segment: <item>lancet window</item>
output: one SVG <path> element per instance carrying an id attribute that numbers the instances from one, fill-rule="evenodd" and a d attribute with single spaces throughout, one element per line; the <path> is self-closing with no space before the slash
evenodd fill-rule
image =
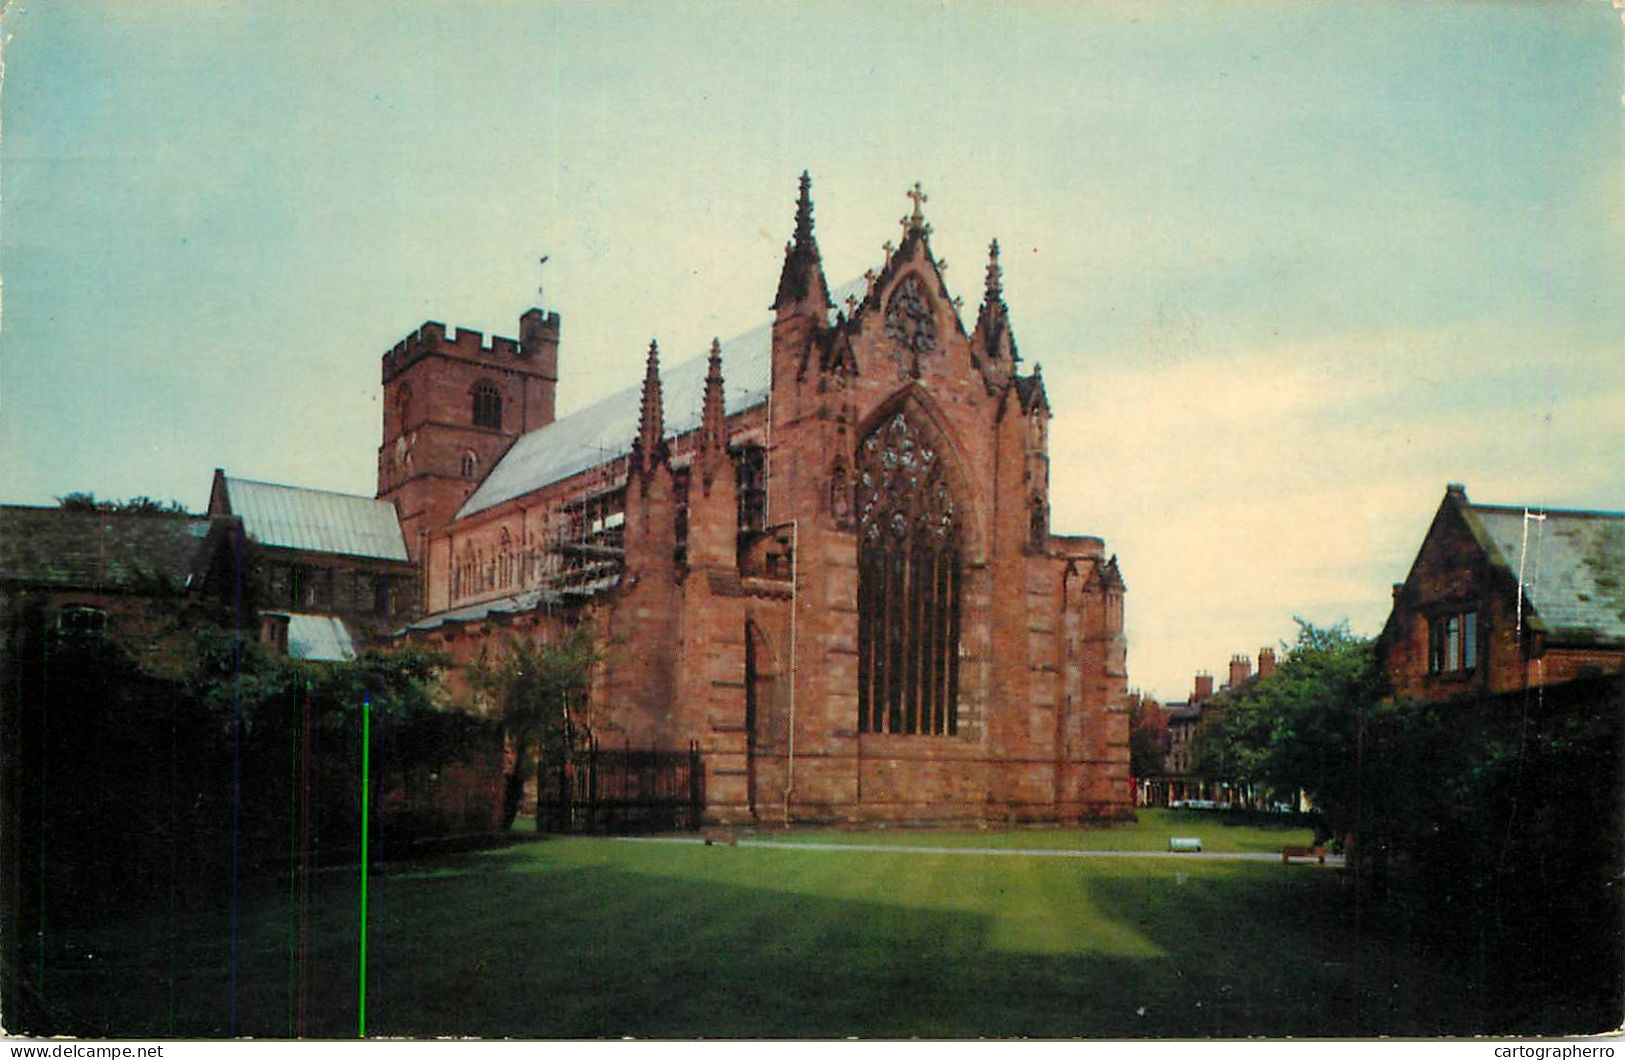
<path id="1" fill-rule="evenodd" d="M 746 445 L 734 451 L 734 459 L 737 479 L 738 529 L 742 532 L 755 532 L 763 530 L 766 525 L 766 470 L 764 450 L 760 446 Z"/>
<path id="2" fill-rule="evenodd" d="M 500 430 L 502 426 L 502 404 L 500 392 L 491 383 L 481 382 L 474 387 L 472 393 L 472 417 L 474 426 L 496 430 Z"/>
<path id="3" fill-rule="evenodd" d="M 859 447 L 857 471 L 857 510 L 859 541 L 859 730 L 865 732 L 912 734 L 956 734 L 962 570 L 959 516 L 938 447 L 901 411 L 883 422 Z"/>

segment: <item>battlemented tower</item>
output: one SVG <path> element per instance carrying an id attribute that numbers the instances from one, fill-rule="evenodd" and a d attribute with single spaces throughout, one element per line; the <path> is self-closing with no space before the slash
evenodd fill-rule
<path id="1" fill-rule="evenodd" d="M 460 505 L 517 437 L 554 422 L 561 316 L 533 306 L 520 317 L 519 340 L 492 335 L 488 343 L 480 332 L 456 327 L 449 336 L 445 324 L 429 320 L 385 354 L 382 360 L 382 442 L 378 455 L 377 497 L 394 502 L 410 556 L 417 561 L 428 534 L 448 524 Z"/>

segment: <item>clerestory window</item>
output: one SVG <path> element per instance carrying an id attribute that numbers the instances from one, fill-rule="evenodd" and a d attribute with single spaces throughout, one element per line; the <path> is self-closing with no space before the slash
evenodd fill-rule
<path id="1" fill-rule="evenodd" d="M 859 446 L 857 480 L 859 588 L 859 731 L 908 734 L 956 734 L 959 673 L 960 604 L 962 571 L 958 517 L 939 451 L 901 411 L 885 421 Z"/>

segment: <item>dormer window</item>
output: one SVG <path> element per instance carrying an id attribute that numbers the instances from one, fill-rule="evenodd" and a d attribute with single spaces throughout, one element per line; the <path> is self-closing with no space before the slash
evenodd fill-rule
<path id="1" fill-rule="evenodd" d="M 500 431 L 502 425 L 501 395 L 495 386 L 489 383 L 480 383 L 475 386 L 472 392 L 472 413 L 474 426 Z"/>

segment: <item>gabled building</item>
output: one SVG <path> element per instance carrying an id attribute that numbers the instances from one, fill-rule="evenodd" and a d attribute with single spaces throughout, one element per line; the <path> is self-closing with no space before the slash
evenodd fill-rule
<path id="1" fill-rule="evenodd" d="M 1625 673 L 1625 513 L 1558 510 L 1470 503 L 1463 485 L 1450 485 L 1404 582 L 1393 586 L 1393 607 L 1378 641 L 1379 656 L 1398 696 L 1437 700 L 1491 695 L 1565 682 L 1590 673 Z"/>
<path id="2" fill-rule="evenodd" d="M 353 657 L 358 645 L 379 640 L 418 613 L 419 572 L 408 556 L 395 506 L 384 500 L 231 477 L 216 468 L 209 503 L 209 517 L 246 539 L 241 561 L 251 600 L 260 615 L 262 640 L 296 657 L 328 661 Z"/>
<path id="3" fill-rule="evenodd" d="M 1021 370 L 996 242 L 990 249 L 980 307 L 968 329 L 932 250 L 920 192 L 882 262 L 838 288 L 826 282 L 805 174 L 769 320 L 695 358 L 668 365 L 651 342 L 642 383 L 555 419 L 552 388 L 561 375 L 559 315 L 534 308 L 521 317 L 518 342 L 427 323 L 386 354 L 378 497 L 393 500 L 424 573 L 424 612 L 405 633 L 467 657 L 514 634 L 544 639 L 575 623 L 592 623 L 608 653 L 588 724 L 605 744 L 696 751 L 704 763 L 705 816 L 714 820 L 1076 820 L 1129 814 L 1122 575 L 1100 538 L 1057 534 L 1049 526 L 1049 404 L 1039 370 Z"/>

